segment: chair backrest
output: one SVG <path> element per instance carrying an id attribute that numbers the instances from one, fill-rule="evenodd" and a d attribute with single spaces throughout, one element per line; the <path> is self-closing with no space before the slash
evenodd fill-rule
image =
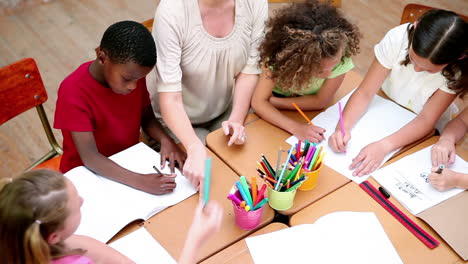
<path id="1" fill-rule="evenodd" d="M 420 16 L 430 10 L 434 9 L 435 8 L 418 4 L 409 4 L 404 7 L 404 8 L 401 19 L 400 24 L 409 23 L 407 22 L 412 23 L 416 21 Z M 457 14 L 459 15 L 466 21 L 468 21 L 468 17 L 464 15 L 461 14 Z"/>
<path id="2" fill-rule="evenodd" d="M 14 117 L 24 112 L 45 102 L 48 98 L 37 66 L 34 60 L 30 58 L 27 58 L 7 66 L 0 69 L 0 124 L 2 124 Z"/>
<path id="3" fill-rule="evenodd" d="M 27 58 L 6 66 L 0 69 L 0 125 L 28 110 L 35 107 L 41 120 L 45 132 L 52 149 L 46 154 L 38 160 L 33 163 L 27 170 L 28 170 L 57 155 L 61 155 L 63 151 L 56 141 L 44 110 L 42 104 L 47 101 L 48 97 L 39 71 L 36 62 L 31 58 Z"/>

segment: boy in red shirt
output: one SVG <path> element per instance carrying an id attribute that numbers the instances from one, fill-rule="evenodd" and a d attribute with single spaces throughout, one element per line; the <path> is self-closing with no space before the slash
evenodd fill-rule
<path id="1" fill-rule="evenodd" d="M 139 174 L 125 169 L 118 165 L 107 157 L 123 150 L 139 142 L 140 128 L 161 144 L 161 166 L 164 167 L 164 162 L 169 159 L 172 172 L 176 163 L 182 168 L 186 156 L 159 124 L 153 113 L 144 78 L 156 64 L 156 50 L 155 43 L 150 32 L 142 24 L 131 21 L 123 21 L 111 25 L 105 32 L 101 41 L 96 60 L 82 64 L 62 82 L 59 89 L 55 115 L 54 127 L 62 130 L 64 152 L 59 169 L 64 173 L 77 166 L 84 165 L 96 173 L 140 190 L 154 194 L 161 194 L 172 192 L 175 187 L 175 174 L 160 176 L 156 174 Z"/>

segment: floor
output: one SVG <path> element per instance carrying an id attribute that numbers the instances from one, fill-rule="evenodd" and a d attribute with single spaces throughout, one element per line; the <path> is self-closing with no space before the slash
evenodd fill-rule
<path id="1" fill-rule="evenodd" d="M 110 24 L 122 20 L 144 21 L 154 16 L 154 11 L 159 1 L 151 0 L 117 0 L 109 1 L 87 0 L 56 0 L 45 3 L 36 4 L 0 17 L 0 68 L 25 57 L 33 57 L 37 62 L 50 98 L 45 106 L 51 124 L 52 123 L 58 86 L 65 77 L 83 62 L 94 59 L 94 48 L 98 45 L 101 35 Z M 405 5 L 411 2 L 447 9 L 454 10 L 460 13 L 468 14 L 468 0 L 428 0 L 424 1 L 394 0 L 342 0 L 342 11 L 348 16 L 350 20 L 358 25 L 363 35 L 361 43 L 361 52 L 354 60 L 357 72 L 364 75 L 373 57 L 372 48 L 384 35 L 391 28 L 399 24 L 402 10 Z M 0 126 L 0 177 L 16 175 L 48 150 L 48 143 L 34 109 Z M 270 13 L 283 4 L 270 4 Z M 54 131 L 58 140 L 63 141 L 59 131 Z"/>

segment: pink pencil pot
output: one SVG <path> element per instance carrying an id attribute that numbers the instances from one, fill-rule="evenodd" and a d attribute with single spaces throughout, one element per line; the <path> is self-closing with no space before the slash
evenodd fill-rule
<path id="1" fill-rule="evenodd" d="M 234 206 L 235 221 L 238 227 L 244 230 L 250 230 L 254 229 L 258 227 L 261 221 L 265 205 L 264 205 L 260 208 L 254 211 L 245 211 L 245 209 L 237 205 L 232 200 L 233 208 Z M 238 191 L 236 191 L 235 196 L 239 197 L 241 199 L 240 195 Z"/>

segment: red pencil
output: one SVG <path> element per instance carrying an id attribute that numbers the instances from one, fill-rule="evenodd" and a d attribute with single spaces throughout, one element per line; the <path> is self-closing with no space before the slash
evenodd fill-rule
<path id="1" fill-rule="evenodd" d="M 264 193 L 267 185 L 264 184 L 259 191 L 257 197 L 256 201 L 254 202 L 254 206 L 264 198 Z M 271 186 L 269 187 L 273 189 Z"/>

